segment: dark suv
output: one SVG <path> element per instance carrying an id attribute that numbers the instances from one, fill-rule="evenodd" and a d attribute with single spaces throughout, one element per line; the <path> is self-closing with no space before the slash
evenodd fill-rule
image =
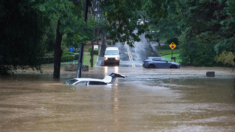
<path id="1" fill-rule="evenodd" d="M 175 62 L 171 62 L 162 57 L 149 57 L 143 61 L 143 67 L 146 68 L 180 68 L 180 64 Z"/>

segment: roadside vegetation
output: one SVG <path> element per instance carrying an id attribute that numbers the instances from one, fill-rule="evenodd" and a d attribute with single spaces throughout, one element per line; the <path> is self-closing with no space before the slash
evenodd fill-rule
<path id="1" fill-rule="evenodd" d="M 91 64 L 90 62 L 91 56 L 89 54 L 84 54 L 83 57 L 83 65 L 88 65 L 90 68 Z M 65 66 L 71 64 L 78 64 L 78 59 L 73 60 L 71 61 L 72 60 L 65 62 L 61 62 L 61 66 Z M 94 55 L 93 65 L 94 64 L 96 64 L 96 61 L 98 56 L 96 55 Z M 53 64 L 52 62 L 51 64 Z"/>
<path id="2" fill-rule="evenodd" d="M 169 46 L 170 45 L 164 45 L 160 46 L 155 46 L 155 47 L 160 55 L 169 61 L 171 61 L 172 52 L 172 51 Z M 179 49 L 177 46 L 173 51 L 173 57 L 176 57 L 176 61 L 175 62 L 180 63 L 181 63 L 181 60 L 179 56 Z M 172 61 L 174 62 L 173 60 Z"/>
<path id="3" fill-rule="evenodd" d="M 216 0 L 210 1 L 206 0 L 194 1 L 182 1 L 172 0 L 167 2 L 166 9 L 168 14 L 167 17 L 160 18 L 158 24 L 152 25 L 148 28 L 152 31 L 149 32 L 152 36 L 158 42 L 164 41 L 164 44 L 168 45 L 173 41 L 179 48 L 178 52 L 181 60 L 181 65 L 206 66 L 223 66 L 222 62 L 217 59 L 216 60 L 217 56 L 222 56 L 223 52 L 229 52 L 234 55 L 235 49 L 235 36 L 234 38 L 235 30 L 235 0 Z M 226 66 L 231 66 L 234 64 L 230 62 L 231 63 L 226 63 Z M 225 60 L 229 59 L 229 56 L 223 56 Z M 158 51 L 164 53 L 168 51 L 163 51 L 160 50 Z"/>
<path id="4" fill-rule="evenodd" d="M 230 66 L 234 65 L 232 62 L 228 63 L 221 60 L 231 60 L 235 52 L 235 0 L 202 0 L 198 1 L 160 0 L 70 0 L 39 0 L 26 0 L 22 1 L 16 0 L 0 1 L 0 26 L 1 32 L 0 37 L 1 41 L 0 46 L 0 74 L 6 74 L 18 69 L 26 69 L 30 68 L 40 70 L 43 63 L 43 59 L 49 54 L 53 54 L 54 60 L 54 71 L 53 78 L 60 78 L 60 65 L 63 58 L 63 49 L 72 46 L 78 49 L 80 44 L 86 45 L 89 41 L 93 42 L 99 39 L 102 33 L 111 42 L 126 42 L 132 47 L 135 41 L 140 41 L 139 36 L 144 33 L 146 38 L 156 40 L 158 43 L 164 41 L 164 45 L 169 45 L 173 41 L 179 49 L 174 50 L 175 56 L 179 57 L 178 61 L 183 65 L 204 66 Z M 160 54 L 168 56 L 169 51 L 159 49 Z M 225 57 L 222 59 L 217 59 L 221 56 Z M 137 33 L 132 32 L 136 29 Z M 97 13 L 95 9 L 99 10 Z"/>

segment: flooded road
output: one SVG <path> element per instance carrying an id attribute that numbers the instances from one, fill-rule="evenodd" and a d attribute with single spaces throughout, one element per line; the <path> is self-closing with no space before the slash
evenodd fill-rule
<path id="1" fill-rule="evenodd" d="M 79 86 L 63 85 L 62 83 L 71 78 L 75 77 L 76 73 L 61 71 L 61 79 L 57 80 L 52 79 L 52 68 L 49 66 L 44 66 L 44 74 L 32 71 L 19 71 L 15 75 L 5 76 L 0 76 L 0 132 L 14 132 L 18 131 L 27 132 L 43 132 L 55 132 L 62 131 L 69 132 L 73 131 L 90 132 L 133 132 L 180 131 L 199 131 L 210 131 L 233 132 L 235 129 L 235 112 L 234 81 L 231 69 L 182 67 L 181 69 L 145 69 L 141 67 L 96 67 L 87 72 L 83 72 L 83 77 L 102 78 L 112 72 L 118 72 L 128 76 L 126 79 L 117 79 L 112 86 Z M 215 70 L 215 78 L 206 78 L 206 71 Z"/>

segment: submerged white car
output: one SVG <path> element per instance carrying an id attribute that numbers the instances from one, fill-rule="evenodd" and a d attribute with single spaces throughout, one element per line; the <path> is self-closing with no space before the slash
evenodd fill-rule
<path id="1" fill-rule="evenodd" d="M 108 76 L 104 76 L 106 77 L 104 79 L 100 79 L 86 78 L 75 78 L 67 81 L 62 84 L 75 85 L 81 85 L 85 86 L 94 85 L 103 85 L 112 84 L 116 79 L 117 78 L 127 78 L 125 77 L 127 76 L 116 73 L 112 73 Z"/>

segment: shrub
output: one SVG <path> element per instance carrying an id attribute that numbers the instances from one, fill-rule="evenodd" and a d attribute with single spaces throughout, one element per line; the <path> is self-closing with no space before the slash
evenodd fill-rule
<path id="1" fill-rule="evenodd" d="M 74 60 L 74 56 L 72 55 L 63 55 L 61 58 L 61 62 L 72 61 Z"/>
<path id="2" fill-rule="evenodd" d="M 69 55 L 74 55 L 74 53 L 72 52 L 66 52 L 62 54 L 64 55 L 62 56 Z"/>
<path id="3" fill-rule="evenodd" d="M 61 58 L 61 62 L 72 61 L 76 58 L 74 57 L 77 57 L 78 60 L 79 55 L 74 55 L 76 56 L 71 55 L 63 55 Z M 54 59 L 52 56 L 51 58 L 47 57 L 48 58 L 43 58 L 42 63 L 43 64 L 45 64 L 54 63 Z"/>
<path id="4" fill-rule="evenodd" d="M 94 50 L 94 55 L 98 55 L 98 50 Z M 91 55 L 92 47 L 89 47 L 88 49 Z"/>
<path id="5" fill-rule="evenodd" d="M 94 50 L 94 55 L 98 55 L 98 50 Z"/>
<path id="6" fill-rule="evenodd" d="M 89 47 L 88 50 L 90 53 L 92 51 L 92 47 Z"/>
<path id="7" fill-rule="evenodd" d="M 52 58 L 47 57 L 49 58 L 43 58 L 42 63 L 43 64 L 54 63 L 54 58 L 50 57 Z"/>
<path id="8" fill-rule="evenodd" d="M 74 56 L 74 60 L 78 60 L 79 56 L 79 54 L 75 54 Z"/>
<path id="9" fill-rule="evenodd" d="M 235 57 L 233 53 L 232 52 L 228 52 L 224 51 L 214 59 L 218 62 L 220 62 L 225 66 L 226 65 L 233 66 L 234 64 L 234 59 Z"/>

